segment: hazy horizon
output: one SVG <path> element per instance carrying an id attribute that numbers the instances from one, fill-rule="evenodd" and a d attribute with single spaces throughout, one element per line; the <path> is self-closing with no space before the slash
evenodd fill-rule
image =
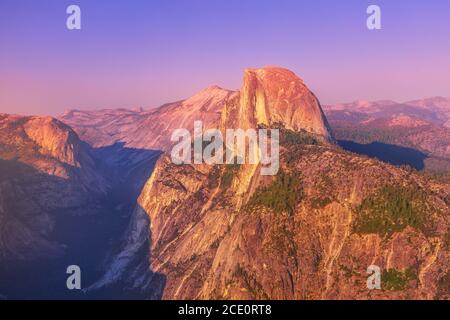
<path id="1" fill-rule="evenodd" d="M 136 106 L 120 106 L 110 107 L 106 106 L 102 107 L 93 107 L 81 108 L 75 107 L 63 109 L 59 112 L 55 113 L 40 113 L 18 112 L 5 112 L 0 109 L 0 113 L 4 113 L 21 115 L 26 116 L 52 116 L 57 117 L 62 115 L 67 112 L 76 110 L 83 111 L 117 110 L 119 109 L 132 110 L 137 110 L 141 109 L 144 111 L 149 111 L 171 103 L 175 103 L 189 98 L 195 95 L 208 87 L 209 86 L 204 86 L 206 87 L 182 99 L 164 102 L 158 105 L 146 107 Z M 323 103 L 320 99 L 320 97 L 317 97 L 322 107 L 355 103 L 356 102 L 367 102 L 372 103 L 382 101 L 392 101 L 396 103 L 402 104 L 410 102 L 417 100 L 423 100 L 439 98 L 450 99 L 450 96 L 431 96 L 427 97 L 418 97 L 409 99 L 404 101 L 400 101 L 388 99 L 375 99 L 371 100 L 363 99 L 356 99 L 347 101 L 343 101 L 332 103 Z M 239 91 L 239 88 L 234 90 Z M 225 88 L 221 87 L 223 89 L 229 89 Z"/>
<path id="2" fill-rule="evenodd" d="M 450 8 L 450 2 L 444 0 L 424 1 L 363 1 L 353 0 L 340 3 L 331 0 L 309 1 L 210 1 L 135 1 L 131 4 L 127 1 L 56 1 L 5 0 L 0 3 L 0 38 L 3 44 L 0 53 L 0 112 L 21 114 L 58 115 L 69 109 L 139 108 L 150 109 L 169 102 L 185 99 L 211 85 L 217 85 L 226 89 L 240 90 L 244 68 L 272 65 L 288 68 L 297 74 L 317 96 L 323 105 L 351 102 L 357 100 L 392 100 L 400 102 L 439 96 L 450 97 L 450 20 L 447 16 Z M 382 30 L 370 31 L 366 28 L 366 9 L 369 4 L 378 4 L 382 11 Z M 67 30 L 65 23 L 67 18 L 66 9 L 71 4 L 79 4 L 82 14 L 82 30 Z"/>

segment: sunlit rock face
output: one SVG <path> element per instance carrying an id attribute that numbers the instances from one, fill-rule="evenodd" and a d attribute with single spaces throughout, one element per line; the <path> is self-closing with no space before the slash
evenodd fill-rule
<path id="1" fill-rule="evenodd" d="M 80 143 L 74 131 L 57 120 L 50 117 L 33 117 L 24 124 L 24 131 L 31 140 L 39 146 L 39 152 L 55 158 L 62 162 L 75 167 L 80 167 L 80 160 L 75 158 L 75 156 L 79 156 Z"/>
<path id="2" fill-rule="evenodd" d="M 245 69 L 243 84 L 240 95 L 240 103 L 238 115 L 238 127 L 241 123 L 243 127 L 254 127 L 260 123 L 269 127 L 275 124 L 282 124 L 285 128 L 297 131 L 302 129 L 308 132 L 323 136 L 329 139 L 331 135 L 330 131 L 318 100 L 314 95 L 306 86 L 303 81 L 292 72 L 286 69 L 275 67 L 268 67 L 259 69 Z"/>

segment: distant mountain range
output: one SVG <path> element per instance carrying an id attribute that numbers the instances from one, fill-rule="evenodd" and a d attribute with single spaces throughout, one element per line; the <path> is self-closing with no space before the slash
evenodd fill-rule
<path id="1" fill-rule="evenodd" d="M 212 86 L 186 100 L 167 104 L 153 110 L 132 110 L 124 109 L 89 111 L 70 110 L 59 118 L 0 115 L 0 296 L 7 298 L 46 298 L 239 299 L 448 299 L 450 183 L 427 172 L 448 172 L 450 167 L 450 99 L 435 98 L 399 104 L 391 101 L 363 102 L 321 107 L 318 99 L 292 71 L 276 67 L 245 70 L 241 91 L 232 91 Z M 224 165 L 174 165 L 168 154 L 172 145 L 170 135 L 177 127 L 192 130 L 195 120 L 203 121 L 205 128 L 280 128 L 280 170 L 276 176 L 262 176 L 260 164 Z M 85 275 L 82 293 L 65 290 L 65 266 L 79 263 Z M 366 268 L 376 264 L 382 271 L 382 290 L 368 290 Z M 33 277 L 37 271 L 52 275 L 47 278 Z"/>
<path id="2" fill-rule="evenodd" d="M 325 110 L 340 112 L 340 111 L 361 113 L 369 115 L 376 118 L 385 118 L 406 115 L 448 127 L 450 127 L 450 98 L 438 97 L 429 98 L 401 103 L 388 100 L 383 100 L 371 102 L 361 100 L 350 103 L 323 106 Z"/>
<path id="3" fill-rule="evenodd" d="M 450 99 L 438 97 L 402 103 L 398 103 L 391 101 L 363 102 L 363 101 L 324 107 L 326 113 L 337 139 L 344 141 L 340 144 L 353 151 L 368 154 L 372 156 L 377 156 L 381 159 L 396 164 L 407 164 L 418 169 L 429 169 L 433 171 L 446 172 L 450 169 Z"/>

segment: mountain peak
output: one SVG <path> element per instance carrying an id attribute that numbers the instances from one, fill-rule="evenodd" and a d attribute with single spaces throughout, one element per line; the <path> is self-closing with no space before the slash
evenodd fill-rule
<path id="1" fill-rule="evenodd" d="M 279 80 L 290 81 L 299 81 L 304 84 L 303 80 L 298 77 L 295 73 L 288 69 L 276 66 L 266 66 L 261 68 L 247 68 L 244 72 L 245 76 L 247 75 L 254 74 L 261 79 L 275 80 L 275 78 Z"/>
<path id="2" fill-rule="evenodd" d="M 325 137 L 328 140 L 332 140 L 331 133 L 319 102 L 315 96 L 295 73 L 285 68 L 270 66 L 256 69 L 250 68 L 245 70 L 243 84 L 240 94 L 240 101 L 239 114 L 236 118 L 242 128 L 254 127 L 260 124 L 267 125 L 281 124 L 288 129 L 297 131 L 302 130 Z"/>
<path id="3" fill-rule="evenodd" d="M 224 89 L 216 85 L 211 85 L 202 90 L 191 97 L 183 101 L 182 105 L 195 105 L 199 104 L 203 105 L 208 104 L 213 104 L 218 101 L 222 100 L 228 96 L 228 95 L 234 91 Z"/>

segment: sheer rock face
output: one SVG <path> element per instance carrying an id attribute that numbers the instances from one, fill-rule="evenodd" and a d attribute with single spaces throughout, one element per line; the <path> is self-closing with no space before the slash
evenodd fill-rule
<path id="1" fill-rule="evenodd" d="M 286 69 L 270 67 L 259 69 L 246 69 L 244 76 L 244 80 L 240 96 L 240 105 L 237 126 L 244 128 L 253 128 L 260 124 L 270 127 L 275 124 L 280 124 L 284 127 L 291 130 L 298 131 L 302 129 L 308 132 L 323 136 L 330 139 L 331 135 L 327 122 L 317 99 L 314 95 L 306 86 L 303 81 L 292 72 Z"/>
<path id="2" fill-rule="evenodd" d="M 48 117 L 33 117 L 24 124 L 24 131 L 30 139 L 40 147 L 39 152 L 50 156 L 62 162 L 75 167 L 80 167 L 80 160 L 75 158 L 75 156 L 79 155 L 80 143 L 75 133 L 68 127 L 55 119 Z"/>
<path id="3" fill-rule="evenodd" d="M 2 160 L 17 160 L 21 163 L 28 165 L 41 172 L 65 178 L 77 175 L 86 179 L 85 183 L 89 184 L 91 177 L 98 175 L 95 171 L 95 162 L 91 154 L 90 148 L 80 140 L 77 134 L 69 127 L 60 121 L 50 117 L 28 117 L 12 115 L 0 115 L 0 128 L 2 135 L 0 138 Z"/>

